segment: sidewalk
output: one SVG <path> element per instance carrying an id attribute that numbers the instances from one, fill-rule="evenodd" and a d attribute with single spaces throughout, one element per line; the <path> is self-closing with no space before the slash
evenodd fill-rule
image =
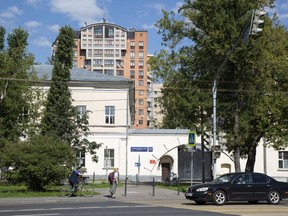
<path id="1" fill-rule="evenodd" d="M 116 198 L 111 198 L 109 192 L 109 188 L 96 188 L 95 191 L 101 194 L 97 195 L 93 195 L 93 197 L 87 197 L 89 198 L 78 196 L 80 197 L 36 197 L 28 198 L 30 197 L 20 198 L 0 198 L 0 205 L 7 205 L 16 203 L 19 204 L 24 204 L 45 203 L 78 202 L 94 202 L 105 201 L 109 200 L 112 201 L 135 202 L 141 202 L 141 203 L 154 201 L 161 202 L 171 200 L 185 201 L 185 197 L 183 192 L 179 192 L 179 196 L 177 191 L 155 187 L 153 192 L 153 186 L 142 185 L 138 186 L 132 185 L 127 185 L 126 196 L 125 195 L 125 186 L 117 188 L 116 194 Z"/>

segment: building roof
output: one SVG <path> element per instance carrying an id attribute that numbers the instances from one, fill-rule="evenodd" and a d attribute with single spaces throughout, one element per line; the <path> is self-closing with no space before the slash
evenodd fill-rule
<path id="1" fill-rule="evenodd" d="M 187 138 L 188 136 L 188 134 L 189 130 L 187 129 L 129 129 L 129 134 L 140 134 L 138 135 L 147 134 L 155 134 L 153 135 L 162 134 L 170 134 L 168 135 L 175 134 L 187 134 Z"/>
<path id="2" fill-rule="evenodd" d="M 92 71 L 88 71 L 84 69 L 81 69 L 74 67 L 71 70 L 71 76 L 70 80 L 73 81 L 77 81 L 84 82 L 82 81 L 89 82 L 133 82 L 133 81 L 124 77 L 108 75 Z M 39 79 L 51 80 L 52 76 L 53 65 L 34 65 L 33 68 L 37 75 Z"/>

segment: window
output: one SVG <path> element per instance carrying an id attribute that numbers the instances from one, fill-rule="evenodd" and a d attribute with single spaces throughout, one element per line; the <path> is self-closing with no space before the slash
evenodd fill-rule
<path id="1" fill-rule="evenodd" d="M 106 27 L 105 30 L 105 38 L 114 38 L 114 28 L 112 27 Z"/>
<path id="2" fill-rule="evenodd" d="M 135 49 L 135 41 L 131 41 L 130 44 L 130 49 Z"/>
<path id="3" fill-rule="evenodd" d="M 73 56 L 76 57 L 78 56 L 77 51 L 78 50 L 74 50 L 73 52 Z"/>
<path id="4" fill-rule="evenodd" d="M 144 121 L 142 120 L 140 120 L 138 121 L 139 125 L 143 125 Z"/>
<path id="5" fill-rule="evenodd" d="M 144 42 L 143 41 L 139 41 L 139 49 L 143 49 L 144 46 Z"/>
<path id="6" fill-rule="evenodd" d="M 94 28 L 94 37 L 99 38 L 103 38 L 103 27 L 101 26 L 102 27 Z"/>
<path id="7" fill-rule="evenodd" d="M 102 59 L 94 59 L 93 62 L 94 67 L 95 66 L 99 65 L 97 66 L 101 65 L 102 67 L 103 63 Z"/>
<path id="8" fill-rule="evenodd" d="M 138 105 L 143 105 L 144 104 L 144 100 L 143 99 L 139 99 L 138 101 Z"/>
<path id="9" fill-rule="evenodd" d="M 28 110 L 26 107 L 22 107 L 21 115 L 20 113 L 18 119 L 20 124 L 24 124 L 26 121 L 27 123 L 29 111 Z"/>
<path id="10" fill-rule="evenodd" d="M 113 76 L 114 74 L 114 70 L 112 69 L 105 69 L 104 72 L 104 74 L 111 75 Z"/>
<path id="11" fill-rule="evenodd" d="M 108 46 L 113 46 L 114 44 L 114 40 L 105 40 L 105 45 Z"/>
<path id="12" fill-rule="evenodd" d="M 267 180 L 266 176 L 259 174 L 255 174 L 257 173 L 253 174 L 252 173 L 252 177 L 253 183 L 267 183 L 268 182 L 268 178 Z"/>
<path id="13" fill-rule="evenodd" d="M 117 70 L 116 73 L 117 76 L 124 76 L 124 71 L 122 70 Z"/>
<path id="14" fill-rule="evenodd" d="M 249 174 L 242 174 L 240 175 L 234 180 L 234 184 L 248 184 L 250 182 L 249 179 Z"/>
<path id="15" fill-rule="evenodd" d="M 94 57 L 102 57 L 103 55 L 103 49 L 94 49 Z"/>
<path id="16" fill-rule="evenodd" d="M 139 86 L 144 86 L 144 81 L 143 80 L 139 80 Z"/>
<path id="17" fill-rule="evenodd" d="M 104 168 L 110 168 L 114 167 L 114 149 L 110 149 L 106 148 L 105 150 L 104 148 Z"/>
<path id="18" fill-rule="evenodd" d="M 141 59 L 139 62 L 139 68 L 141 68 L 142 69 L 144 65 L 144 63 Z"/>
<path id="19" fill-rule="evenodd" d="M 144 91 L 143 90 L 139 90 L 138 93 L 138 95 L 142 96 L 143 94 L 144 96 Z"/>
<path id="20" fill-rule="evenodd" d="M 278 163 L 279 169 L 288 169 L 288 151 L 279 151 L 278 154 Z"/>
<path id="21" fill-rule="evenodd" d="M 112 59 L 105 59 L 104 62 L 105 66 L 113 66 L 114 64 L 114 60 Z"/>
<path id="22" fill-rule="evenodd" d="M 77 150 L 76 153 L 76 157 L 78 162 L 78 166 L 85 166 L 85 151 L 81 150 Z"/>
<path id="23" fill-rule="evenodd" d="M 144 53 L 143 52 L 139 52 L 139 59 L 143 59 L 144 57 Z"/>
<path id="24" fill-rule="evenodd" d="M 77 113 L 80 118 L 84 117 L 82 116 L 86 114 L 86 106 L 84 105 L 77 105 L 76 107 Z"/>
<path id="25" fill-rule="evenodd" d="M 103 40 L 96 39 L 95 41 L 94 39 L 94 45 L 101 45 L 102 47 L 103 43 Z"/>
<path id="26" fill-rule="evenodd" d="M 133 68 L 135 67 L 135 62 L 136 61 L 132 60 L 130 62 L 130 67 Z"/>
<path id="27" fill-rule="evenodd" d="M 115 124 L 115 106 L 105 106 L 105 124 Z"/>
<path id="28" fill-rule="evenodd" d="M 138 113 L 140 117 L 141 116 L 144 115 L 144 110 L 143 109 L 139 109 Z"/>
<path id="29" fill-rule="evenodd" d="M 144 77 L 144 73 L 143 70 L 139 70 L 139 74 L 138 78 L 141 79 L 145 78 Z"/>
<path id="30" fill-rule="evenodd" d="M 114 50 L 112 49 L 107 49 L 106 48 L 105 53 L 106 58 L 108 56 L 109 57 L 113 57 L 114 55 Z"/>
<path id="31" fill-rule="evenodd" d="M 135 71 L 134 70 L 130 70 L 130 78 L 133 78 L 131 79 L 135 78 Z"/>
<path id="32" fill-rule="evenodd" d="M 130 58 L 133 59 L 135 58 L 135 52 L 132 51 L 130 54 Z"/>
<path id="33" fill-rule="evenodd" d="M 92 57 L 92 49 L 88 49 L 88 57 Z"/>

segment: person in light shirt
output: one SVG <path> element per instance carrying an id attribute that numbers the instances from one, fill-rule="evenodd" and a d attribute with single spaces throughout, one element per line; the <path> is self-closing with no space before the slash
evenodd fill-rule
<path id="1" fill-rule="evenodd" d="M 117 168 L 115 168 L 113 172 L 114 173 L 112 181 L 110 183 L 110 188 L 109 192 L 110 192 L 112 198 L 115 198 L 115 195 L 118 183 L 119 183 L 119 169 Z"/>

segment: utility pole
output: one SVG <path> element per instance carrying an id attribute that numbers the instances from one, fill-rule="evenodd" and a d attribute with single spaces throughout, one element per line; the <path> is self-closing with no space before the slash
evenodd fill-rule
<path id="1" fill-rule="evenodd" d="M 215 163 L 216 165 L 216 159 L 214 155 L 216 143 L 217 131 L 217 84 L 219 77 L 219 72 L 223 70 L 229 57 L 238 45 L 242 38 L 243 40 L 244 38 L 244 42 L 248 40 L 250 34 L 251 35 L 255 35 L 263 30 L 259 26 L 265 21 L 260 18 L 266 13 L 263 9 L 252 10 L 252 17 L 241 33 L 235 44 L 232 47 L 227 54 L 219 69 L 216 73 L 214 78 L 212 91 L 213 107 L 213 129 L 212 133 L 213 137 L 212 156 L 212 168 L 213 178 L 215 178 L 216 174 L 216 168 Z"/>

